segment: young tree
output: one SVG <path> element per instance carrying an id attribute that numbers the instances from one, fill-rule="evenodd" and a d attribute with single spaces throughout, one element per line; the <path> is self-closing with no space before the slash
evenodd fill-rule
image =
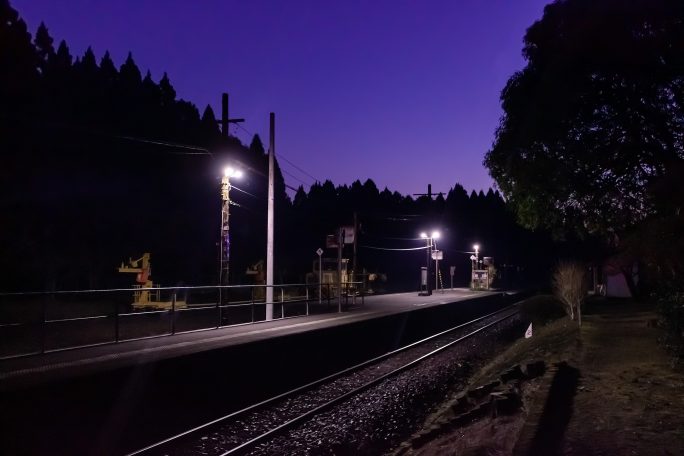
<path id="1" fill-rule="evenodd" d="M 581 308 L 587 294 L 588 288 L 586 273 L 586 269 L 583 264 L 576 262 L 563 261 L 558 264 L 553 276 L 553 291 L 557 298 L 564 304 L 566 311 L 573 321 L 576 317 L 580 327 L 582 323 L 581 318 Z"/>

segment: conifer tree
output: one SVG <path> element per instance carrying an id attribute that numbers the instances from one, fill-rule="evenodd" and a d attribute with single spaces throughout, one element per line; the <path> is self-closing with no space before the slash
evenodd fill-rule
<path id="1" fill-rule="evenodd" d="M 55 50 L 53 45 L 54 41 L 50 35 L 47 28 L 43 22 L 41 22 L 37 30 L 34 42 L 39 61 L 39 68 L 44 75 L 46 69 L 49 64 L 55 57 Z"/>
<path id="2" fill-rule="evenodd" d="M 61 40 L 56 53 L 55 66 L 58 71 L 62 71 L 67 72 L 72 66 L 73 62 L 73 58 L 69 50 L 67 43 L 63 40 Z"/>
<path id="3" fill-rule="evenodd" d="M 219 133 L 217 121 L 213 110 L 210 105 L 207 105 L 202 115 L 201 120 L 201 128 L 204 135 L 206 135 L 207 139 L 212 140 L 218 137 Z"/>
<path id="4" fill-rule="evenodd" d="M 165 71 L 159 83 L 159 87 L 161 92 L 161 98 L 162 106 L 169 107 L 173 106 L 176 98 L 176 92 L 171 84 L 166 72 Z"/>
<path id="5" fill-rule="evenodd" d="M 141 84 L 142 80 L 141 73 L 132 56 L 132 52 L 129 52 L 126 61 L 121 66 L 119 71 L 122 84 L 125 88 L 130 89 L 137 88 Z"/>
<path id="6" fill-rule="evenodd" d="M 102 58 L 100 62 L 100 73 L 102 80 L 107 84 L 112 86 L 118 77 L 118 72 L 110 55 L 109 51 L 106 51 Z"/>
<path id="7" fill-rule="evenodd" d="M 31 42 L 31 36 L 27 29 L 25 22 L 20 18 L 16 10 L 12 8 L 7 0 L 0 0 L 0 110 L 7 110 L 7 113 L 15 115 L 27 110 L 30 103 L 38 74 L 38 57 Z"/>

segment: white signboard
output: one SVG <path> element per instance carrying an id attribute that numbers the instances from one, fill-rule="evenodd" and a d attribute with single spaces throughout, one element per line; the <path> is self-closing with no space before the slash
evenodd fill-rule
<path id="1" fill-rule="evenodd" d="M 342 226 L 344 227 L 339 228 L 344 231 L 344 244 L 353 244 L 355 235 L 354 228 L 353 226 Z"/>
<path id="2" fill-rule="evenodd" d="M 443 251 L 439 250 L 436 250 L 432 252 L 432 259 L 437 260 L 442 260 L 443 258 Z"/>

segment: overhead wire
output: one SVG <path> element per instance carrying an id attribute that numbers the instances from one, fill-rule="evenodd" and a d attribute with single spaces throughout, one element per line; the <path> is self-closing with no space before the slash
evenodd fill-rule
<path id="1" fill-rule="evenodd" d="M 411 251 L 424 250 L 430 247 L 426 246 L 425 246 L 413 248 L 388 248 L 373 246 L 362 245 L 359 247 L 376 250 L 393 251 Z"/>
<path id="2" fill-rule="evenodd" d="M 203 147 L 185 144 L 171 142 L 158 140 L 154 140 L 130 136 L 116 135 L 112 135 L 113 137 L 126 140 L 144 143 L 176 148 L 183 149 L 194 150 L 198 152 L 192 153 L 186 153 L 183 155 L 208 155 L 213 158 L 213 154 L 207 149 Z"/>
<path id="3" fill-rule="evenodd" d="M 280 159 L 281 158 L 290 165 L 313 180 L 315 182 L 321 182 L 321 180 L 313 176 L 292 162 L 288 159 L 282 154 L 279 154 Z"/>
<path id="4" fill-rule="evenodd" d="M 310 187 L 310 185 L 287 171 L 281 168 L 281 171 L 285 174 L 300 182 L 303 185 Z"/>
<path id="5" fill-rule="evenodd" d="M 410 238 L 402 237 L 392 237 L 376 235 L 371 233 L 364 233 L 365 236 L 368 236 L 379 239 L 397 240 L 406 241 L 415 241 L 420 240 L 424 241 L 426 239 L 419 237 Z"/>
<path id="6" fill-rule="evenodd" d="M 318 180 L 291 162 L 285 157 L 281 154 L 278 154 L 278 158 L 283 158 L 284 161 L 296 168 L 300 171 L 307 175 L 317 182 Z M 306 183 L 292 174 L 286 171 L 281 168 L 282 172 L 302 183 L 302 184 L 310 187 L 311 184 Z M 236 126 L 241 129 L 249 135 L 254 136 L 254 134 L 243 126 L 237 122 Z M 285 187 L 295 192 L 299 191 L 298 189 L 285 183 Z"/>
<path id="7" fill-rule="evenodd" d="M 256 199 L 260 199 L 257 196 L 249 192 L 238 187 L 231 183 L 230 185 L 231 189 L 235 189 Z"/>
<path id="8" fill-rule="evenodd" d="M 53 126 L 65 128 L 78 131 L 86 131 L 91 134 L 104 137 L 108 137 L 130 141 L 180 149 L 191 150 L 196 152 L 180 153 L 171 153 L 175 155 L 206 155 L 215 160 L 214 154 L 209 149 L 199 146 L 192 145 L 167 141 L 149 139 L 132 136 L 121 135 L 117 135 L 94 131 L 91 129 L 87 129 L 83 126 L 66 125 L 53 122 L 45 122 Z M 243 167 L 260 176 L 267 178 L 266 174 L 257 170 L 238 161 Z M 299 191 L 298 189 L 285 183 L 285 187 L 295 192 Z M 250 134 L 252 133 L 238 124 L 235 124 Z"/>

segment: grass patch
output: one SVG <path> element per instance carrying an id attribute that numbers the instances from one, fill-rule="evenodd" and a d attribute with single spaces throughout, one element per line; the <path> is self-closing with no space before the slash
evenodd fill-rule
<path id="1" fill-rule="evenodd" d="M 520 305 L 521 318 L 525 321 L 531 322 L 535 326 L 543 326 L 566 316 L 566 313 L 561 302 L 552 295 L 538 295 L 523 301 Z"/>

